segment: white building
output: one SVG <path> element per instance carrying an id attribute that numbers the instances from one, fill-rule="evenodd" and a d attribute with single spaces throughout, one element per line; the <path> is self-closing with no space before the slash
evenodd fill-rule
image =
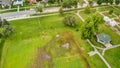
<path id="1" fill-rule="evenodd" d="M 12 2 L 12 0 L 0 0 L 0 4 L 2 7 L 7 6 L 11 6 Z"/>
<path id="2" fill-rule="evenodd" d="M 108 24 L 113 27 L 117 25 L 117 22 L 113 19 L 108 18 L 110 17 L 104 16 L 104 17 L 104 21 Z"/>

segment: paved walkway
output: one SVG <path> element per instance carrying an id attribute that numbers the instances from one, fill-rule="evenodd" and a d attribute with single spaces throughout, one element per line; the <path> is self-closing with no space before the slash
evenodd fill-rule
<path id="1" fill-rule="evenodd" d="M 76 15 L 84 22 L 85 21 L 81 15 L 80 14 L 79 15 L 80 11 L 81 10 L 77 11 Z"/>
<path id="2" fill-rule="evenodd" d="M 89 4 L 88 0 L 84 0 L 85 3 L 88 4 Z"/>
<path id="3" fill-rule="evenodd" d="M 106 61 L 106 60 L 99 52 L 91 42 L 87 39 L 87 42 L 92 46 L 99 56 L 101 58 L 108 68 L 111 68 L 110 64 Z"/>
<path id="4" fill-rule="evenodd" d="M 108 48 L 104 48 L 102 54 L 103 56 L 107 50 L 115 48 L 120 47 L 120 43 L 119 45 L 115 45 Z"/>

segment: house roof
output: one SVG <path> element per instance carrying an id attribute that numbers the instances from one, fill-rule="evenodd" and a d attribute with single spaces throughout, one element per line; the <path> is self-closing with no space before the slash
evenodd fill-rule
<path id="1" fill-rule="evenodd" d="M 12 4 L 12 0 L 0 0 L 1 2 L 1 4 L 6 5 L 11 5 Z"/>
<path id="2" fill-rule="evenodd" d="M 97 37 L 99 40 L 100 41 L 104 43 L 105 44 L 111 41 L 111 39 L 109 35 L 102 33 L 100 34 L 98 34 Z"/>
<path id="3" fill-rule="evenodd" d="M 110 21 L 110 18 L 106 16 L 104 16 L 104 21 Z"/>

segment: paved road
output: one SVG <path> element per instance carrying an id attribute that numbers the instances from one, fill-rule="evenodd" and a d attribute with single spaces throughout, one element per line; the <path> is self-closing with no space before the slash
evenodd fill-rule
<path id="1" fill-rule="evenodd" d="M 34 14 L 36 12 L 33 10 L 28 10 L 30 11 L 26 11 L 14 12 L 6 13 L 0 14 L 0 17 L 5 19 L 9 19 L 22 17 L 29 16 L 30 14 Z"/>
<path id="2" fill-rule="evenodd" d="M 0 14 L 0 17 L 8 20 L 13 19 L 15 19 L 18 18 L 16 19 L 21 18 L 27 17 L 31 14 L 35 14 L 36 13 L 35 10 L 27 10 L 27 11 L 13 12 L 6 13 Z M 59 11 L 59 8 L 61 7 L 53 7 L 51 8 L 45 8 L 43 9 L 43 13 L 51 12 L 55 12 Z M 83 8 L 87 6 L 87 4 L 83 4 L 83 6 L 78 5 L 78 8 Z M 67 10 L 66 8 L 65 10 Z"/>
<path id="3" fill-rule="evenodd" d="M 0 14 L 0 17 L 3 18 L 8 19 L 6 20 L 15 19 L 18 18 L 16 19 L 21 18 L 19 19 L 26 17 L 27 17 L 31 14 L 35 14 L 35 11 L 33 10 L 27 10 L 27 11 L 13 12 L 6 13 Z M 44 8 L 43 13 L 51 12 L 55 12 L 59 11 L 59 8 L 61 7 L 54 7 L 50 8 Z M 82 5 L 84 6 L 78 5 L 78 8 L 83 8 L 87 6 L 87 4 L 85 3 Z M 67 10 L 66 8 L 65 10 Z"/>

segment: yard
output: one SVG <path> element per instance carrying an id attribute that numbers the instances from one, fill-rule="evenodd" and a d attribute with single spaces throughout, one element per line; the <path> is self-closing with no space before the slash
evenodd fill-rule
<path id="1" fill-rule="evenodd" d="M 93 50 L 91 46 L 85 41 L 87 40 L 82 40 L 80 36 L 80 29 L 82 24 L 83 24 L 81 20 L 75 15 L 74 16 L 76 17 L 78 24 L 78 26 L 74 28 L 72 28 L 65 26 L 62 22 L 62 20 L 65 15 L 56 15 L 54 16 L 43 17 L 37 18 L 27 19 L 12 21 L 11 22 L 12 25 L 15 30 L 14 34 L 9 38 L 7 40 L 5 43 L 3 50 L 3 54 L 2 61 L 3 68 L 30 68 L 32 63 L 33 63 L 36 57 L 37 49 L 40 47 L 42 47 L 47 43 L 57 34 L 59 34 L 67 31 L 72 33 L 76 41 L 78 41 L 78 43 L 80 47 L 83 51 L 82 54 L 86 60 L 89 64 L 91 68 L 101 68 L 102 65 L 102 68 L 107 68 L 106 66 L 100 58 L 96 55 L 92 57 L 89 57 L 87 53 L 92 50 Z M 65 57 L 60 57 L 56 58 L 53 60 L 54 66 L 54 68 L 62 67 L 67 68 L 73 67 L 73 64 L 75 68 L 80 67 L 86 66 L 85 65 L 85 63 L 81 57 L 77 56 L 72 56 L 74 57 L 69 56 L 67 56 L 71 58 L 65 59 Z"/>

